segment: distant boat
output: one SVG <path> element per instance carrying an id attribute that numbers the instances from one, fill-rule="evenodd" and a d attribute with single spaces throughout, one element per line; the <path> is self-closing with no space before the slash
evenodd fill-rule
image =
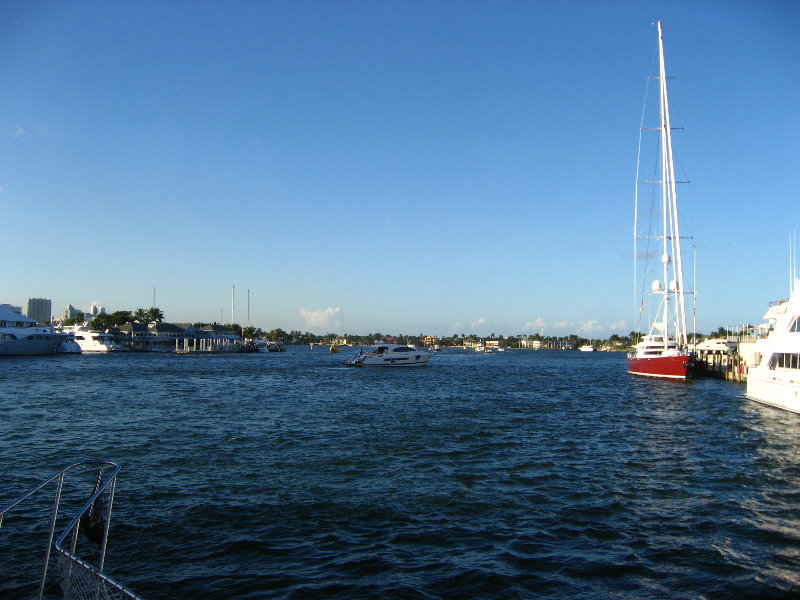
<path id="1" fill-rule="evenodd" d="M 285 347 L 282 341 L 277 342 L 271 341 L 261 338 L 254 340 L 254 344 L 257 352 L 264 353 L 283 352 L 285 351 Z"/>
<path id="2" fill-rule="evenodd" d="M 679 225 L 672 143 L 672 128 L 670 120 L 661 22 L 658 23 L 660 106 L 660 141 L 659 148 L 660 176 L 655 177 L 656 181 L 642 182 L 637 171 L 636 213 L 638 213 L 639 183 L 657 183 L 661 191 L 660 213 L 658 217 L 659 231 L 642 235 L 635 231 L 633 240 L 644 239 L 661 243 L 661 268 L 664 280 L 653 281 L 649 293 L 659 301 L 649 332 L 628 355 L 628 372 L 636 375 L 680 379 L 686 379 L 690 373 L 694 358 L 689 349 L 681 244 L 682 238 Z M 670 331 L 670 322 L 674 323 L 674 332 Z M 643 296 L 640 311 L 645 308 Z M 635 230 L 639 220 L 635 215 Z M 635 260 L 638 253 L 634 245 Z"/>
<path id="3" fill-rule="evenodd" d="M 582 346 L 578 349 L 582 352 L 593 352 L 595 351 L 594 347 L 590 344 L 587 344 Z"/>
<path id="4" fill-rule="evenodd" d="M 347 362 L 348 366 L 365 367 L 398 368 L 422 366 L 429 361 L 432 355 L 429 351 L 423 348 L 415 348 L 410 346 L 387 343 L 378 343 L 366 353 L 362 351 Z"/>
<path id="5" fill-rule="evenodd" d="M 746 394 L 752 400 L 794 412 L 800 412 L 800 280 L 794 280 L 794 289 L 789 299 L 772 305 L 764 317 L 775 324 L 767 338 L 756 341 L 755 351 L 758 362 L 757 366 L 748 372 Z"/>
<path id="6" fill-rule="evenodd" d="M 65 337 L 56 333 L 51 325 L 43 326 L 37 324 L 36 320 L 16 312 L 7 304 L 1 304 L 0 309 L 0 355 L 38 355 L 54 353 L 65 340 Z"/>

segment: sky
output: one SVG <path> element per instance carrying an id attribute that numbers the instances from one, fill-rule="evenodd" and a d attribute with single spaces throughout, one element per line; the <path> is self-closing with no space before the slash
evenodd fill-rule
<path id="1" fill-rule="evenodd" d="M 24 306 L 27 298 L 51 298 L 55 317 L 69 304 L 84 310 L 96 303 L 110 312 L 157 305 L 169 322 L 229 322 L 318 333 L 569 335 L 602 338 L 639 328 L 633 280 L 633 219 L 638 141 L 648 77 L 656 74 L 656 20 L 662 20 L 674 126 L 682 127 L 676 155 L 691 184 L 679 190 L 680 211 L 696 244 L 697 331 L 760 322 L 769 302 L 789 295 L 790 240 L 800 225 L 800 1 L 491 1 L 37 2 L 1 0 L 0 5 L 0 246 L 0 302 Z"/>

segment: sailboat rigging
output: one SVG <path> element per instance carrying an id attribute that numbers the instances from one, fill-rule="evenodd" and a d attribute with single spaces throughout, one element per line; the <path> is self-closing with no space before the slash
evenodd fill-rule
<path id="1" fill-rule="evenodd" d="M 672 138 L 672 127 L 670 115 L 661 21 L 658 26 L 660 119 L 658 155 L 660 175 L 648 182 L 641 181 L 639 172 L 641 160 L 637 161 L 636 194 L 634 225 L 634 264 L 637 259 L 636 241 L 643 238 L 660 242 L 660 279 L 653 280 L 648 294 L 659 302 L 652 320 L 649 331 L 628 355 L 628 373 L 645 376 L 684 379 L 691 374 L 694 357 L 690 351 L 687 326 L 686 293 L 683 278 L 683 259 Z M 641 236 L 638 231 L 639 187 L 643 182 L 657 185 L 660 192 L 660 226 L 654 235 Z M 641 312 L 644 308 L 644 297 L 645 293 L 642 289 Z M 634 265 L 634 277 L 636 280 L 636 269 Z"/>

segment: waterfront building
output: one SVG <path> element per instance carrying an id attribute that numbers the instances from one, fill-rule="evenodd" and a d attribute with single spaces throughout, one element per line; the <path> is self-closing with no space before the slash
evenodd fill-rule
<path id="1" fill-rule="evenodd" d="M 522 339 L 520 341 L 520 347 L 523 348 L 535 349 L 536 350 L 541 349 L 542 345 L 542 342 L 538 340 Z"/>
<path id="2" fill-rule="evenodd" d="M 206 325 L 197 330 L 199 337 L 215 339 L 227 339 L 232 340 L 239 339 L 240 336 L 238 332 L 230 329 L 218 324 L 209 324 L 211 325 Z"/>
<path id="3" fill-rule="evenodd" d="M 35 319 L 38 323 L 43 325 L 51 323 L 51 300 L 42 298 L 30 298 L 27 302 L 27 306 L 26 315 L 31 318 Z"/>

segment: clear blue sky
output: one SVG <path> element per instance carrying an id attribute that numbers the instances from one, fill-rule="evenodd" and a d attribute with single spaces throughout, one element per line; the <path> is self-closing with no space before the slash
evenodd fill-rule
<path id="1" fill-rule="evenodd" d="M 632 221 L 637 142 L 647 77 L 653 74 L 657 19 L 662 19 L 674 115 L 684 129 L 681 161 L 691 176 L 691 207 L 682 205 L 698 246 L 698 329 L 760 321 L 769 301 L 788 296 L 789 238 L 800 225 L 800 1 L 475 2 L 426 0 L 389 2 L 0 2 L 0 208 L 3 220 L 0 301 L 23 305 L 28 297 L 51 297 L 56 315 L 69 303 L 84 309 L 95 301 L 111 311 L 151 306 L 154 289 L 167 321 L 231 321 L 231 286 L 236 286 L 236 321 L 245 324 L 249 289 L 251 322 L 261 328 L 345 333 L 579 334 L 601 337 L 633 330 Z"/>

